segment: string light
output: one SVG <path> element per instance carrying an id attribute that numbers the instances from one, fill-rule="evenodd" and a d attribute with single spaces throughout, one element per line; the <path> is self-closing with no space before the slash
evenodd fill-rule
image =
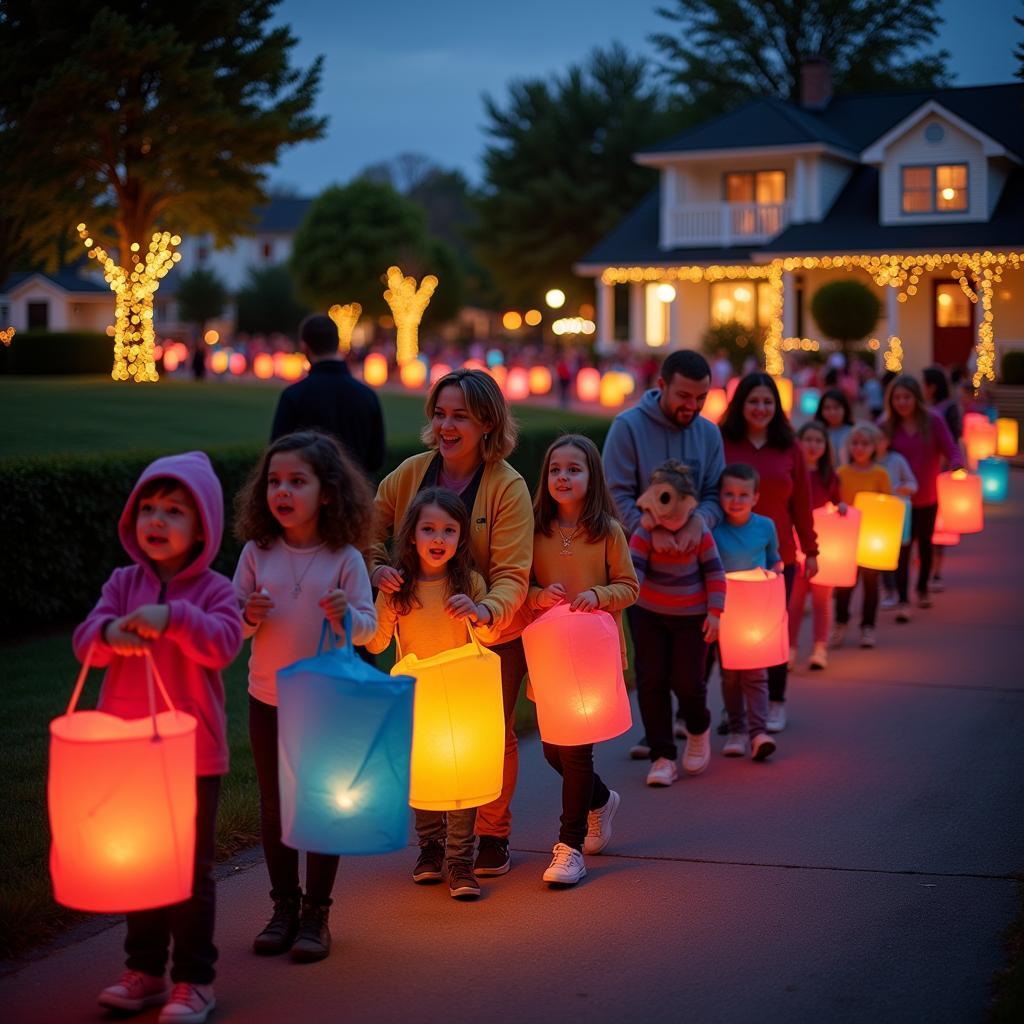
<path id="1" fill-rule="evenodd" d="M 15 327 L 11 326 L 0 332 L 0 344 L 6 347 L 9 347 L 16 333 Z"/>
<path id="2" fill-rule="evenodd" d="M 362 312 L 361 304 L 354 302 L 343 305 L 335 304 L 328 309 L 328 315 L 335 324 L 339 335 L 339 352 L 346 353 L 351 350 L 351 341 L 353 332 Z"/>
<path id="3" fill-rule="evenodd" d="M 894 335 L 889 337 L 887 350 L 883 355 L 883 363 L 887 371 L 895 373 L 902 373 L 903 365 L 903 348 L 901 339 Z"/>
<path id="4" fill-rule="evenodd" d="M 424 276 L 419 287 L 413 277 L 404 275 L 398 266 L 392 266 L 387 269 L 387 289 L 383 296 L 391 309 L 397 331 L 396 357 L 399 365 L 415 358 L 418 352 L 418 329 L 424 311 L 438 284 L 438 278 L 432 274 Z"/>
<path id="5" fill-rule="evenodd" d="M 138 242 L 131 243 L 125 266 L 119 266 L 106 250 L 90 237 L 85 224 L 81 222 L 77 229 L 90 258 L 95 259 L 103 268 L 105 280 L 115 294 L 114 363 L 111 373 L 113 380 L 154 381 L 158 379 L 154 356 L 153 298 L 161 280 L 182 257 L 174 248 L 181 244 L 181 238 L 166 231 L 154 233 L 144 255 Z"/>

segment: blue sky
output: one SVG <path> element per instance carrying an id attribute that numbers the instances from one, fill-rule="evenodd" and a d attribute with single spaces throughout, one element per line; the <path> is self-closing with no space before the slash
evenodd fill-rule
<path id="1" fill-rule="evenodd" d="M 655 13 L 658 0 L 435 0 L 433 4 L 411 0 L 339 0 L 330 8 L 320 0 L 282 0 L 275 20 L 289 23 L 299 40 L 294 58 L 305 65 L 322 52 L 326 64 L 317 109 L 331 118 L 325 139 L 288 150 L 270 176 L 272 182 L 294 187 L 303 195 L 314 195 L 330 183 L 346 181 L 368 164 L 388 159 L 402 152 L 421 152 L 443 166 L 460 168 L 473 182 L 480 179 L 480 158 L 487 140 L 482 94 L 488 93 L 504 104 L 508 82 L 515 78 L 547 76 L 583 59 L 592 48 L 620 41 L 632 52 L 654 57 L 647 36 L 668 24 Z M 950 51 L 957 85 L 973 85 L 1012 80 L 1015 67 L 1011 49 L 1024 35 L 1012 18 L 1024 13 L 1020 0 L 941 0 L 944 20 L 937 43 Z"/>

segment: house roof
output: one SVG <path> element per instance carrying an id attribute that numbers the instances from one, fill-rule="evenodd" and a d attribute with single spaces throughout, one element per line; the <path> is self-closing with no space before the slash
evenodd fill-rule
<path id="1" fill-rule="evenodd" d="M 33 277 L 38 276 L 69 293 L 81 294 L 88 293 L 110 293 L 110 288 L 106 283 L 100 282 L 80 276 L 74 268 L 64 268 L 54 273 L 45 273 L 41 271 L 16 272 L 10 275 L 0 288 L 0 294 L 8 294 Z"/>
<path id="2" fill-rule="evenodd" d="M 268 204 L 259 207 L 255 210 L 256 222 L 254 233 L 292 233 L 297 230 L 313 200 L 308 198 L 286 197 L 272 197 Z"/>

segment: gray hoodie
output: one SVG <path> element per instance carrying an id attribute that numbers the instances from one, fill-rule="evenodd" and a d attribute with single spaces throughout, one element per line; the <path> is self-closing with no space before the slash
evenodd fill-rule
<path id="1" fill-rule="evenodd" d="M 718 495 L 718 482 L 725 464 L 721 437 L 718 426 L 699 415 L 687 426 L 681 428 L 667 419 L 659 406 L 660 390 L 652 389 L 645 393 L 638 404 L 616 416 L 608 432 L 603 449 L 603 461 L 608 485 L 627 536 L 632 534 L 640 522 L 640 513 L 635 504 L 637 498 L 649 485 L 652 472 L 670 458 L 686 464 L 693 475 L 700 501 L 697 509 L 710 531 L 723 517 Z"/>

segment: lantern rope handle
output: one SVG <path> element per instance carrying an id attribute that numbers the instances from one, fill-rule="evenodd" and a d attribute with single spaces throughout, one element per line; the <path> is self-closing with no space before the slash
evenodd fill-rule
<path id="1" fill-rule="evenodd" d="M 483 649 L 481 643 L 468 619 L 465 619 L 470 643 L 475 646 L 479 654 L 483 654 Z M 402 647 L 397 626 L 394 636 L 397 656 L 396 663 L 403 658 Z"/>
<path id="2" fill-rule="evenodd" d="M 81 694 L 87 676 L 94 651 L 95 641 L 92 641 L 88 648 L 79 673 L 77 679 L 74 689 L 65 714 L 69 715 L 74 711 Z"/>

